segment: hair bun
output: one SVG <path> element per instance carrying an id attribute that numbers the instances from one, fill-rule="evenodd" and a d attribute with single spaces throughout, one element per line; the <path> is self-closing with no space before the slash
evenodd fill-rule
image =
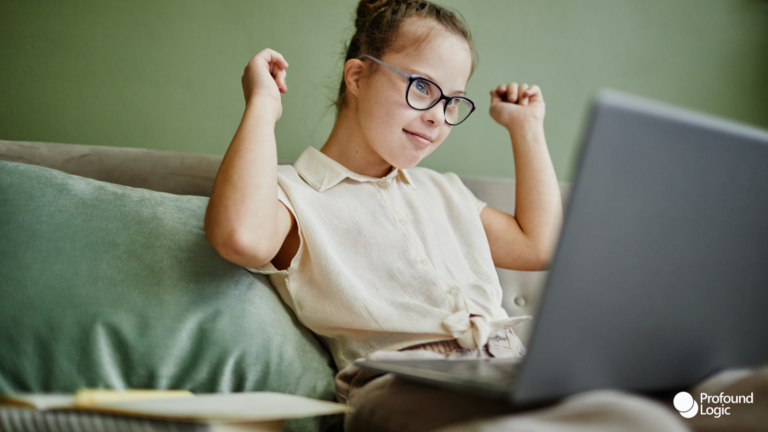
<path id="1" fill-rule="evenodd" d="M 372 17 L 382 10 L 394 5 L 408 3 L 408 0 L 360 0 L 357 9 L 357 14 L 355 22 L 355 26 L 358 31 L 364 29 Z"/>

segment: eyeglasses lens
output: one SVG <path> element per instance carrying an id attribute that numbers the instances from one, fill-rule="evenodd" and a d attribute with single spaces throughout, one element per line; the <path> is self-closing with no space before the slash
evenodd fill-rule
<path id="1" fill-rule="evenodd" d="M 440 98 L 441 93 L 440 89 L 431 82 L 417 79 L 412 82 L 407 94 L 408 102 L 413 108 L 420 109 L 426 109 L 434 105 L 436 100 Z M 463 121 L 472 111 L 472 106 L 467 100 L 461 99 L 451 99 L 450 102 L 446 101 L 448 105 L 445 109 L 445 117 L 447 122 L 451 124 L 457 124 Z"/>

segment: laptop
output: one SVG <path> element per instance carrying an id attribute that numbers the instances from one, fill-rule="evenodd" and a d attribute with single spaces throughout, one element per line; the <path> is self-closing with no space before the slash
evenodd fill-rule
<path id="1" fill-rule="evenodd" d="M 370 370 L 394 373 L 404 378 L 470 392 L 523 406 L 549 403 L 580 391 L 609 388 L 663 396 L 690 386 L 723 369 L 768 365 L 768 132 L 737 123 L 612 90 L 602 90 L 595 99 L 578 160 L 572 191 L 565 209 L 564 222 L 534 320 L 526 356 L 521 359 L 484 358 L 455 360 L 364 361 L 356 364 Z"/>

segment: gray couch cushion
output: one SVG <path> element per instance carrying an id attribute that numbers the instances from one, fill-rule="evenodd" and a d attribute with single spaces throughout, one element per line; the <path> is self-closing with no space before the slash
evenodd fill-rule
<path id="1" fill-rule="evenodd" d="M 0 160 L 43 166 L 76 175 L 116 184 L 182 195 L 210 196 L 214 179 L 222 158 L 215 156 L 189 154 L 133 148 L 109 147 L 51 143 L 4 141 L 0 140 Z"/>

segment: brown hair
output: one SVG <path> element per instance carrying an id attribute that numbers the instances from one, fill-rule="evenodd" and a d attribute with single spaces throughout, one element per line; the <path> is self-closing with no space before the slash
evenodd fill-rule
<path id="1" fill-rule="evenodd" d="M 361 0 L 358 5 L 355 22 L 356 31 L 346 47 L 345 64 L 347 60 L 358 58 L 361 54 L 367 54 L 380 59 L 389 49 L 394 49 L 399 52 L 406 48 L 402 42 L 394 46 L 395 38 L 402 24 L 407 18 L 414 17 L 424 18 L 442 26 L 445 30 L 465 39 L 469 46 L 472 56 L 472 61 L 470 73 L 471 78 L 476 66 L 477 58 L 469 29 L 461 14 L 450 10 L 426 0 Z M 345 105 L 347 86 L 342 72 L 342 75 L 337 97 L 332 106 L 336 106 L 336 117 L 340 114 Z M 422 31 L 418 36 L 408 42 L 407 47 L 415 48 L 427 40 L 430 32 Z M 371 61 L 371 71 L 375 71 L 378 65 Z"/>

